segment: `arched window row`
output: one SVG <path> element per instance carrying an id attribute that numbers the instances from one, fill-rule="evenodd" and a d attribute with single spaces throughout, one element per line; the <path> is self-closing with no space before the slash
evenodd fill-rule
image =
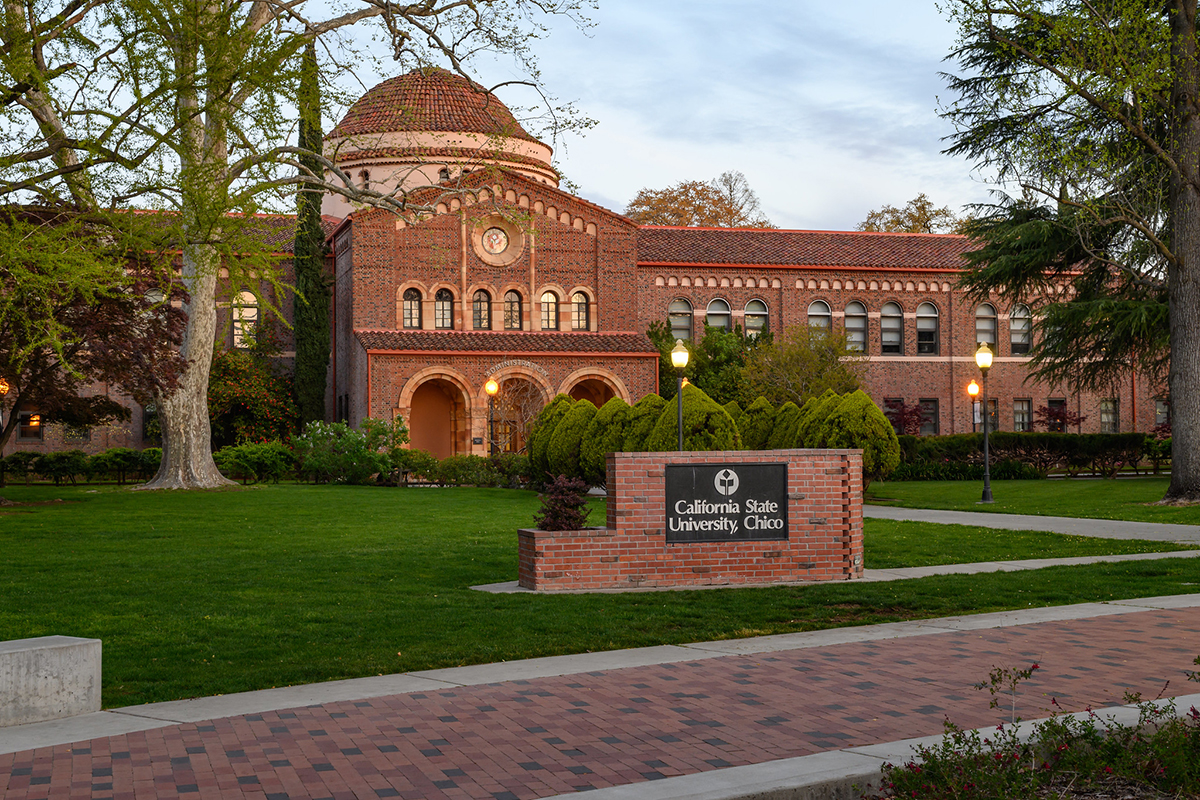
<path id="1" fill-rule="evenodd" d="M 447 288 L 436 289 L 430 299 L 429 293 L 415 287 L 408 287 L 401 292 L 400 325 L 405 329 L 423 329 L 431 324 L 434 329 L 453 329 L 455 325 L 455 306 L 457 299 L 454 292 Z M 501 297 L 499 309 L 494 306 L 496 296 L 489 289 L 479 288 L 472 292 L 470 300 L 469 329 L 482 331 L 500 328 L 506 331 L 525 330 L 526 300 L 520 291 L 512 289 L 506 290 Z M 571 292 L 565 307 L 558 291 L 547 289 L 536 295 L 538 304 L 536 311 L 543 330 L 569 329 L 576 331 L 591 331 L 593 297 L 586 290 L 578 289 Z M 425 317 L 425 305 L 432 300 L 432 320 Z"/>
<path id="2" fill-rule="evenodd" d="M 693 338 L 694 309 L 690 301 L 684 298 L 676 298 L 669 303 L 667 311 L 669 329 L 673 338 L 686 341 Z M 751 299 L 743 309 L 743 330 L 747 336 L 754 337 L 770 329 L 768 305 L 760 299 Z M 726 331 L 734 330 L 734 313 L 731 305 L 727 300 L 719 298 L 710 301 L 704 309 L 704 323 L 708 327 Z"/>

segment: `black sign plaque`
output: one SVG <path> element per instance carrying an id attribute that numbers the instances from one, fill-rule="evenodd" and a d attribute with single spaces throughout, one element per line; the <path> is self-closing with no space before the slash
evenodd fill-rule
<path id="1" fill-rule="evenodd" d="M 666 538 L 667 543 L 729 541 L 782 540 L 788 539 L 786 491 L 787 464 L 737 464 L 669 465 L 665 466 Z"/>

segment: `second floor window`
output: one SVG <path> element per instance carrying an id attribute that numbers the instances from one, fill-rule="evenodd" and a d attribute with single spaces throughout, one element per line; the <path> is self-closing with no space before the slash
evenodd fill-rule
<path id="1" fill-rule="evenodd" d="M 867 332 L 867 312 L 865 306 L 859 302 L 851 302 L 846 306 L 845 313 L 846 346 L 848 350 L 858 352 L 866 352 Z"/>
<path id="2" fill-rule="evenodd" d="M 976 311 L 976 346 L 980 343 L 987 343 L 990 349 L 996 353 L 996 333 L 997 321 L 995 309 L 992 305 L 986 303 L 980 305 Z"/>
<path id="3" fill-rule="evenodd" d="M 233 308 L 233 347 L 238 348 L 248 348 L 253 345 L 254 335 L 258 319 L 258 306 L 257 299 L 252 292 L 246 291 L 239 294 Z"/>
<path id="4" fill-rule="evenodd" d="M 1031 314 L 1027 305 L 1015 305 L 1010 314 L 1010 335 L 1011 351 L 1013 355 L 1023 355 L 1029 353 L 1031 345 Z"/>
<path id="5" fill-rule="evenodd" d="M 541 326 L 542 330 L 558 330 L 559 325 L 558 318 L 558 304 L 559 298 L 554 292 L 546 291 L 541 297 Z"/>
<path id="6" fill-rule="evenodd" d="M 765 302 L 756 299 L 749 302 L 745 308 L 744 327 L 746 336 L 753 338 L 765 331 L 769 330 L 769 313 Z"/>
<path id="7" fill-rule="evenodd" d="M 472 304 L 472 314 L 473 328 L 476 330 L 491 330 L 491 296 L 487 291 L 479 290 L 474 293 Z"/>
<path id="8" fill-rule="evenodd" d="M 939 351 L 939 324 L 937 308 L 931 303 L 926 302 L 919 305 L 917 311 L 917 355 L 937 355 Z"/>
<path id="9" fill-rule="evenodd" d="M 1102 399 L 1100 402 L 1100 411 L 1101 433 L 1120 433 L 1119 402 L 1117 399 Z"/>
<path id="10" fill-rule="evenodd" d="M 687 341 L 692 338 L 692 330 L 693 312 L 691 304 L 686 299 L 678 298 L 670 303 L 668 309 L 668 318 L 672 339 Z"/>
<path id="11" fill-rule="evenodd" d="M 832 324 L 832 315 L 829 305 L 822 300 L 812 301 L 808 307 L 807 313 L 808 317 L 808 325 L 813 328 L 825 331 L 831 330 Z"/>
<path id="12" fill-rule="evenodd" d="M 888 302 L 882 307 L 880 320 L 881 338 L 881 350 L 883 354 L 891 354 L 902 355 L 904 351 L 904 327 L 903 312 L 898 303 Z"/>
<path id="13" fill-rule="evenodd" d="M 572 321 L 572 329 L 578 331 L 584 331 L 589 330 L 589 298 L 584 292 L 577 292 L 572 295 L 573 318 Z"/>
<path id="14" fill-rule="evenodd" d="M 402 303 L 403 327 L 406 329 L 420 329 L 422 326 L 421 311 L 421 292 L 413 287 L 404 291 Z"/>
<path id="15" fill-rule="evenodd" d="M 435 328 L 442 329 L 452 329 L 454 325 L 453 318 L 454 317 L 453 310 L 454 301 L 453 294 L 447 289 L 440 289 L 435 295 Z"/>
<path id="16" fill-rule="evenodd" d="M 715 328 L 727 331 L 732 329 L 732 317 L 729 304 L 725 300 L 718 299 L 710 302 L 707 308 L 706 323 L 709 327 Z"/>
<path id="17" fill-rule="evenodd" d="M 504 330 L 522 330 L 523 326 L 522 309 L 522 300 L 521 296 L 518 292 L 509 290 L 504 296 Z"/>

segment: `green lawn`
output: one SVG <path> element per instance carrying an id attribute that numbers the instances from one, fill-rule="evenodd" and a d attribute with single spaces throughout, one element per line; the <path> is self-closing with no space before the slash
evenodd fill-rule
<path id="1" fill-rule="evenodd" d="M 601 595 L 493 595 L 470 591 L 469 585 L 516 579 L 516 529 L 529 523 L 538 502 L 530 492 L 462 489 L 400 489 L 282 485 L 236 491 L 140 494 L 109 487 L 8 487 L 3 494 L 15 501 L 68 501 L 4 509 L 0 521 L 0 640 L 59 634 L 103 639 L 105 707 L 375 674 L 548 655 L 734 637 L 1015 608 L 1191 592 L 1200 584 L 1200 560 L 1176 559 L 977 576 L 947 576 L 893 583 Z"/>
<path id="2" fill-rule="evenodd" d="M 919 508 L 1109 519 L 1185 524 L 1200 524 L 1200 506 L 1158 506 L 1152 504 L 1163 498 L 1170 481 L 1164 477 L 1145 478 L 1044 480 L 1038 481 L 992 481 L 994 504 L 979 505 L 983 483 L 972 481 L 946 481 L 872 482 L 865 495 L 865 502 Z"/>

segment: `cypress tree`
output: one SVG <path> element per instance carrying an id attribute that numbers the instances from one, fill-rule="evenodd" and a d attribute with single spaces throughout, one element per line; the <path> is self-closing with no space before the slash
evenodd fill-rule
<path id="1" fill-rule="evenodd" d="M 321 189 L 302 187 L 297 196 L 297 223 L 293 260 L 297 295 L 294 302 L 295 370 L 295 387 L 302 426 L 313 420 L 325 421 L 326 378 L 330 354 L 330 285 L 324 266 L 326 251 L 324 232 L 321 225 Z M 311 41 L 304 51 L 297 103 L 300 114 L 298 147 L 316 154 L 322 153 L 321 105 L 315 46 Z M 313 154 L 300 157 L 301 175 L 310 174 L 321 179 L 325 171 Z"/>

